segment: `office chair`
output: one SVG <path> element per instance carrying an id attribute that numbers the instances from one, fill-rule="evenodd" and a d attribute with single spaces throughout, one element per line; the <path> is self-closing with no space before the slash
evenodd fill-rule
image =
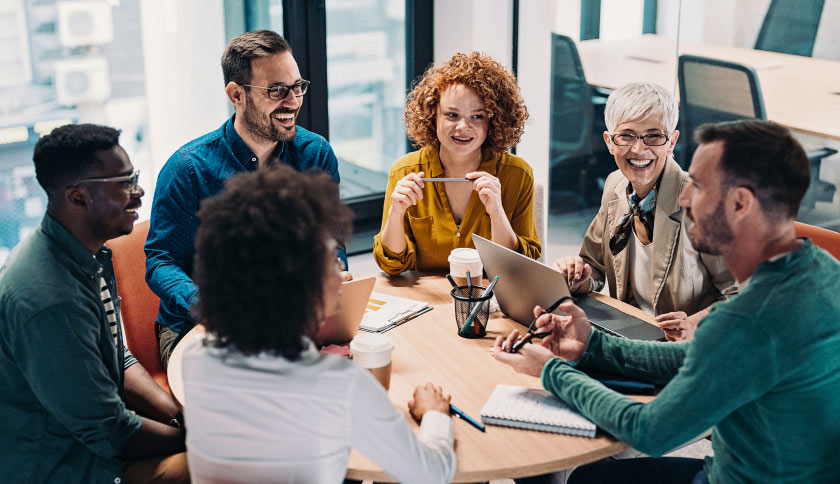
<path id="1" fill-rule="evenodd" d="M 794 222 L 796 237 L 807 237 L 811 240 L 813 244 L 824 249 L 840 261 L 840 233 L 834 231 L 800 222 Z"/>
<path id="2" fill-rule="evenodd" d="M 601 190 L 597 180 L 599 176 L 604 179 L 615 168 L 611 160 L 601 164 L 592 146 L 600 147 L 600 132 L 594 128 L 594 104 L 605 104 L 606 95 L 590 87 L 587 83 L 575 43 L 570 37 L 552 33 L 552 72 L 550 122 L 550 148 L 549 157 L 550 185 L 549 190 L 552 208 L 570 204 L 579 209 L 591 204 L 596 205 L 600 202 Z"/>
<path id="3" fill-rule="evenodd" d="M 681 139 L 686 139 L 679 162 L 686 170 L 698 145 L 692 134 L 703 123 L 732 121 L 743 119 L 767 119 L 758 78 L 754 69 L 745 65 L 714 59 L 690 55 L 680 55 L 679 60 L 680 120 Z M 830 147 L 807 151 L 811 167 L 811 184 L 799 209 L 813 209 L 817 201 L 832 202 L 836 188 L 834 185 L 819 179 L 821 159 L 838 152 Z"/>
<path id="4" fill-rule="evenodd" d="M 134 225 L 134 230 L 130 234 L 108 241 L 107 245 L 113 251 L 113 262 L 119 296 L 121 297 L 121 311 L 125 332 L 126 344 L 132 353 L 162 389 L 170 392 L 166 371 L 161 364 L 158 342 L 154 323 L 158 313 L 159 299 L 148 286 L 145 279 L 145 258 L 144 246 L 148 233 L 150 222 L 146 221 Z"/>
<path id="5" fill-rule="evenodd" d="M 824 0 L 772 0 L 766 14 L 755 45 L 755 49 L 811 57 L 824 5 Z"/>

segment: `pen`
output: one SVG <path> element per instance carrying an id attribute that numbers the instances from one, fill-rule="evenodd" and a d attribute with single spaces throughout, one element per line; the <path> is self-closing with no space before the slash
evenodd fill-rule
<path id="1" fill-rule="evenodd" d="M 479 430 L 483 432 L 486 432 L 484 425 L 478 422 L 456 407 L 450 404 L 449 409 L 450 413 L 461 419 L 465 421 Z"/>
<path id="2" fill-rule="evenodd" d="M 421 181 L 426 182 L 470 182 L 473 180 L 466 178 L 421 178 Z"/>
<path id="3" fill-rule="evenodd" d="M 529 325 L 527 331 L 530 334 L 538 318 L 547 313 L 551 313 L 556 310 L 559 305 L 564 301 L 568 299 L 574 300 L 574 298 L 567 296 L 563 296 L 542 312 L 539 316 L 535 317 Z"/>
<path id="4" fill-rule="evenodd" d="M 483 302 L 477 305 L 473 308 L 464 324 L 464 326 L 461 331 L 463 334 L 467 334 L 464 328 L 468 328 L 473 319 L 476 317 L 479 310 Z M 500 277 L 497 275 L 481 295 L 480 298 L 482 299 L 486 296 L 491 292 L 498 281 Z"/>
<path id="5" fill-rule="evenodd" d="M 452 277 L 451 274 L 447 274 L 446 277 L 450 283 L 453 287 L 455 289 L 459 291 L 460 291 L 460 288 L 459 287 Z"/>
<path id="6" fill-rule="evenodd" d="M 552 331 L 545 331 L 547 332 L 535 333 L 527 333 L 521 340 L 514 344 L 510 352 L 512 353 L 516 353 L 526 344 L 533 338 L 541 338 L 546 337 L 552 334 Z"/>

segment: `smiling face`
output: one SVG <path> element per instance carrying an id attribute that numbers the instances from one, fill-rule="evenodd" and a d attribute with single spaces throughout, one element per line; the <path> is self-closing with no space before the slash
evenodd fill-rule
<path id="1" fill-rule="evenodd" d="M 296 120 L 302 105 L 303 97 L 297 97 L 291 92 L 283 99 L 277 101 L 269 99 L 267 91 L 258 87 L 251 87 L 246 90 L 241 111 L 241 115 L 244 126 L 253 137 L 265 143 L 291 140 L 296 135 Z M 252 59 L 252 74 L 250 84 L 254 86 L 271 87 L 282 84 L 289 86 L 302 79 L 297 64 L 290 52 L 284 52 L 267 56 Z"/>
<path id="2" fill-rule="evenodd" d="M 97 239 L 105 241 L 131 232 L 134 224 L 138 217 L 137 209 L 141 206 L 141 198 L 144 194 L 144 190 L 138 185 L 135 190 L 131 190 L 129 182 L 97 182 L 95 183 L 83 183 L 79 186 L 88 191 L 90 198 L 90 202 L 86 209 L 85 217 L 91 232 Z M 86 178 L 104 178 L 131 175 L 134 169 L 125 151 L 119 145 L 114 148 L 96 151 L 94 157 L 99 161 L 98 168 Z"/>
<path id="3" fill-rule="evenodd" d="M 662 146 L 646 146 L 642 139 L 637 139 L 634 145 L 622 146 L 616 144 L 611 140 L 609 132 L 604 132 L 603 136 L 608 149 L 613 156 L 620 171 L 631 183 L 638 196 L 645 196 L 655 184 L 663 170 L 668 156 L 672 153 L 679 136 L 679 131 L 668 133 L 661 115 L 654 115 L 643 119 L 619 123 L 615 128 L 613 135 L 628 134 L 639 136 L 651 134 L 665 134 L 669 136 L 669 140 Z"/>
<path id="4" fill-rule="evenodd" d="M 714 255 L 720 255 L 725 247 L 733 241 L 734 236 L 727 220 L 725 202 L 726 194 L 721 190 L 720 159 L 723 153 L 722 141 L 700 145 L 694 154 L 689 173 L 691 181 L 685 187 L 679 198 L 680 205 L 686 208 L 686 218 L 691 222 L 688 226 L 687 231 L 692 244 L 697 251 Z"/>
<path id="5" fill-rule="evenodd" d="M 455 84 L 446 88 L 441 94 L 437 112 L 436 125 L 437 137 L 440 143 L 441 158 L 464 157 L 479 154 L 482 146 L 487 136 L 489 121 L 483 100 L 473 89 L 462 84 Z"/>

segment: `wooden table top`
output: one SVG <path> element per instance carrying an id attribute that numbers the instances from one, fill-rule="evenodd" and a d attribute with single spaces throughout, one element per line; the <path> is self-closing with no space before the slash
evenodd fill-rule
<path id="1" fill-rule="evenodd" d="M 392 358 L 392 374 L 389 395 L 396 408 L 404 410 L 407 419 L 415 430 L 419 427 L 409 416 L 406 406 L 416 385 L 432 382 L 443 387 L 444 391 L 452 395 L 452 403 L 475 419 L 480 419 L 480 410 L 498 382 L 532 388 L 542 388 L 539 379 L 517 373 L 506 365 L 496 362 L 489 351 L 496 337 L 524 327 L 499 313 L 491 314 L 486 336 L 481 339 L 467 339 L 458 336 L 449 284 L 445 277 L 408 273 L 390 278 L 382 274 L 377 276 L 375 291 L 429 302 L 433 310 L 385 333 L 395 342 Z M 454 419 L 456 452 L 458 459 L 458 470 L 453 482 L 475 482 L 544 474 L 595 461 L 622 451 L 627 446 L 600 432 L 595 439 L 492 426 L 487 426 L 484 434 L 460 419 Z M 379 482 L 395 482 L 379 466 L 354 450 L 350 455 L 347 477 L 353 479 L 372 479 Z M 197 327 L 174 350 L 167 370 L 172 393 L 183 403 L 183 385 L 180 362 L 186 344 L 198 336 L 203 328 Z M 602 295 L 593 295 L 598 299 L 648 322 L 653 322 L 650 316 L 636 308 Z M 652 397 L 633 397 L 644 402 Z"/>
<path id="2" fill-rule="evenodd" d="M 758 76 L 768 118 L 796 131 L 840 140 L 840 62 L 759 50 L 686 42 L 680 42 L 678 54 L 690 54 L 740 63 L 754 68 Z M 587 81 L 590 85 L 613 89 L 630 82 L 647 81 L 662 85 L 677 92 L 677 40 L 650 34 L 631 39 L 611 40 L 598 39 L 582 41 L 577 44 Z"/>

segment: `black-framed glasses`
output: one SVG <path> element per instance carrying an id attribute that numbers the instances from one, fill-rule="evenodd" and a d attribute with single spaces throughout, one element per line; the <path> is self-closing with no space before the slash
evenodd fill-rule
<path id="1" fill-rule="evenodd" d="M 649 134 L 638 136 L 631 134 L 614 134 L 609 137 L 613 143 L 619 146 L 630 146 L 635 145 L 638 139 L 642 139 L 643 143 L 648 146 L 661 146 L 666 144 L 669 140 L 669 135 L 662 133 L 656 134 Z"/>
<path id="2" fill-rule="evenodd" d="M 302 97 L 307 91 L 311 81 L 301 79 L 290 86 L 281 84 L 274 86 L 268 87 L 245 84 L 239 84 L 243 86 L 255 88 L 266 89 L 269 99 L 277 101 L 285 99 L 291 91 L 295 97 Z"/>
<path id="3" fill-rule="evenodd" d="M 104 182 L 125 183 L 129 193 L 133 193 L 138 189 L 138 185 L 140 170 L 135 170 L 129 175 L 125 175 L 112 177 L 96 178 L 88 178 L 77 181 L 68 187 L 69 188 L 75 187 L 84 182 Z"/>

